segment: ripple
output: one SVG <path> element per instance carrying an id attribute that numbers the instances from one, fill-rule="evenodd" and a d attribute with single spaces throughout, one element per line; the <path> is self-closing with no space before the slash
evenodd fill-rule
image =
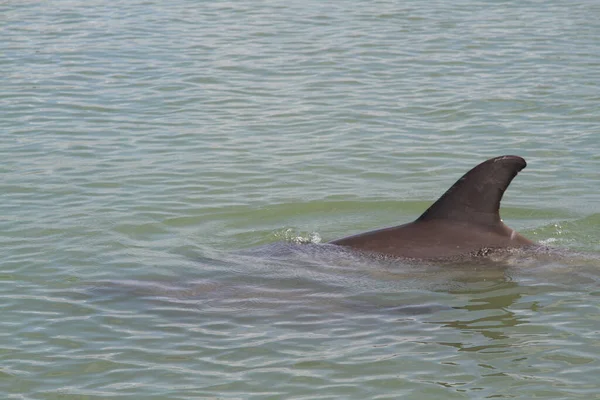
<path id="1" fill-rule="evenodd" d="M 214 2 L 200 6 L 184 0 L 163 3 L 143 0 L 118 4 L 97 1 L 52 3 L 22 2 L 1 5 L 3 48 L 0 102 L 3 129 L 0 234 L 4 252 L 0 274 L 3 330 L 0 334 L 1 373 L 8 398 L 291 398 L 428 398 L 503 397 L 592 398 L 598 392 L 598 263 L 597 252 L 598 90 L 599 21 L 590 2 L 515 3 L 431 2 L 357 2 L 343 6 L 324 2 Z M 513 183 L 503 202 L 503 219 L 537 241 L 577 251 L 511 255 L 502 269 L 483 265 L 411 265 L 332 251 L 313 244 L 367 229 L 411 221 L 470 167 L 488 157 L 510 153 L 524 155 L 530 164 Z"/>

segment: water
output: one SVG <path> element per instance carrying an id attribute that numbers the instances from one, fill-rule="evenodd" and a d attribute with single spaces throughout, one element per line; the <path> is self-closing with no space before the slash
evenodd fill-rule
<path id="1" fill-rule="evenodd" d="M 597 2 L 446 1 L 426 2 L 239 2 L 143 1 L 111 2 L 66 0 L 45 2 L 5 2 L 0 5 L 1 204 L 1 268 L 0 391 L 6 399 L 334 399 L 595 398 L 600 390 L 599 243 L 600 97 L 600 9 Z M 504 154 L 519 154 L 530 162 L 504 195 L 502 218 L 530 239 L 571 251 L 533 256 L 516 255 L 506 262 L 447 266 L 375 260 L 294 242 L 328 240 L 413 219 L 468 169 L 487 158 Z M 269 254 L 244 254 L 241 250 L 283 241 Z"/>

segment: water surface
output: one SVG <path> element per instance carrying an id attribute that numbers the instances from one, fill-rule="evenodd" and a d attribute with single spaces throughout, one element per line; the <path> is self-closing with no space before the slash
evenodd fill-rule
<path id="1" fill-rule="evenodd" d="M 600 7 L 593 1 L 558 2 L 514 1 L 303 2 L 81 1 L 60 0 L 47 2 L 5 2 L 0 5 L 0 67 L 1 243 L 4 251 L 1 271 L 0 390 L 7 399 L 331 399 L 593 398 L 600 391 L 599 245 L 600 95 Z M 535 241 L 570 250 L 552 255 L 518 255 L 502 263 L 447 265 L 370 259 L 351 253 L 325 251 L 314 243 L 414 219 L 468 169 L 487 158 L 516 153 L 530 162 L 504 195 L 502 215 L 506 223 Z M 277 242 L 284 251 L 257 256 L 239 251 Z"/>

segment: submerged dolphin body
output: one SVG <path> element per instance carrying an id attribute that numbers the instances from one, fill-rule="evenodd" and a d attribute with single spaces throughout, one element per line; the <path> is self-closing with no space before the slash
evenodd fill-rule
<path id="1" fill-rule="evenodd" d="M 500 202 L 505 191 L 513 179 L 526 165 L 526 160 L 517 156 L 502 156 L 487 160 L 470 170 L 449 189 L 415 221 L 402 225 L 368 232 L 332 241 L 329 243 L 371 253 L 377 253 L 397 257 L 424 259 L 445 258 L 485 253 L 489 250 L 524 247 L 536 244 L 503 224 L 499 214 Z"/>

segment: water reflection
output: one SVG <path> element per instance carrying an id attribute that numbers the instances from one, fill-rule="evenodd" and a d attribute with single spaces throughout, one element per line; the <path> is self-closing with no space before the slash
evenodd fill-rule
<path id="1" fill-rule="evenodd" d="M 510 339 L 511 328 L 528 322 L 526 316 L 510 310 L 522 297 L 523 291 L 519 284 L 511 279 L 505 270 L 498 270 L 498 276 L 492 281 L 487 280 L 480 282 L 473 282 L 477 278 L 471 277 L 462 289 L 451 290 L 448 292 L 460 299 L 464 299 L 467 304 L 452 307 L 456 310 L 467 311 L 457 315 L 452 313 L 457 318 L 449 320 L 435 321 L 443 327 L 453 328 L 463 333 L 479 333 L 482 337 L 491 340 L 483 344 L 476 340 L 475 345 L 471 339 L 468 343 L 439 343 L 455 347 L 462 351 L 479 351 L 506 347 L 505 339 Z"/>

